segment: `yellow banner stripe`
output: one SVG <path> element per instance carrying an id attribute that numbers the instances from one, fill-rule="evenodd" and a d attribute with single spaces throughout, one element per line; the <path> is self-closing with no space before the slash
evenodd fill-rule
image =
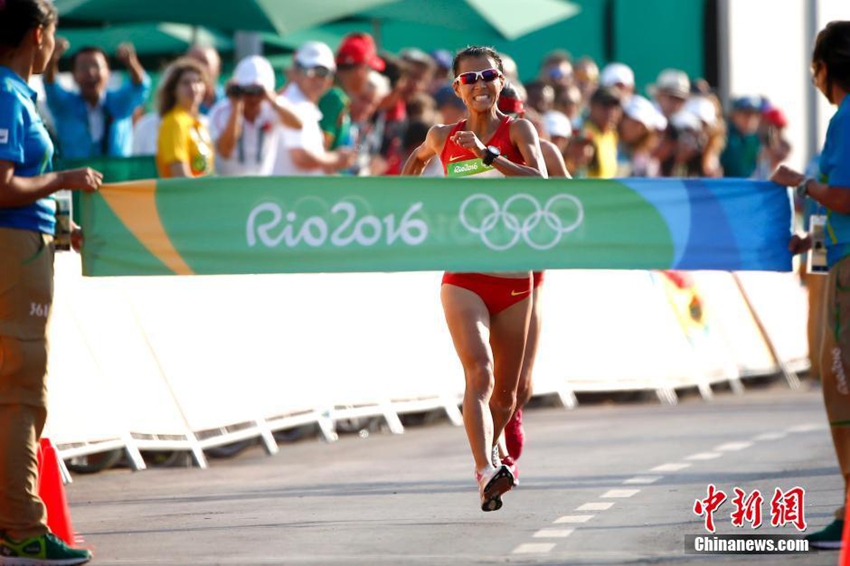
<path id="1" fill-rule="evenodd" d="M 156 205 L 156 181 L 147 180 L 103 185 L 99 192 L 111 209 L 127 228 L 142 244 L 149 252 L 160 260 L 177 275 L 194 275 L 192 269 L 188 266 L 172 243 L 160 219 Z"/>

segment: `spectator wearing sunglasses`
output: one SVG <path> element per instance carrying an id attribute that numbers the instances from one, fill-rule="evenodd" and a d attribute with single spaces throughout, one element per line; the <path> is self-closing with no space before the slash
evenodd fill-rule
<path id="1" fill-rule="evenodd" d="M 553 87 L 554 88 L 571 86 L 574 82 L 574 71 L 570 54 L 564 50 L 558 49 L 548 54 L 544 60 L 538 77 L 540 81 Z"/>
<path id="2" fill-rule="evenodd" d="M 322 114 L 317 105 L 322 96 L 332 87 L 336 65 L 334 53 L 325 43 L 309 41 L 301 45 L 294 57 L 293 64 L 288 73 L 289 84 L 280 97 L 280 105 L 291 108 L 303 125 L 300 130 L 284 126 L 280 128 L 277 158 L 272 173 L 281 176 L 312 176 L 335 173 L 353 166 L 356 155 L 352 150 L 344 147 L 331 151 L 325 150 L 325 139 L 320 124 Z"/>

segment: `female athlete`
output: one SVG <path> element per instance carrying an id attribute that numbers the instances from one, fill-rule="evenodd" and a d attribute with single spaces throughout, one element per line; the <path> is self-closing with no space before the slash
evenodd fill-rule
<path id="1" fill-rule="evenodd" d="M 517 391 L 531 315 L 532 276 L 529 271 L 504 273 L 446 273 L 443 278 L 441 297 L 448 326 L 465 374 L 466 386 L 463 402 L 464 424 L 473 456 L 483 512 L 502 508 L 502 495 L 514 486 L 515 478 L 511 470 L 499 460 L 498 441 L 515 408 Z M 453 64 L 455 94 L 465 103 L 469 118 L 455 124 L 434 126 L 429 131 L 425 142 L 412 153 L 401 174 L 418 176 L 432 158 L 439 155 L 448 177 L 490 178 L 511 176 L 547 177 L 536 129 L 528 120 L 511 118 L 498 110 L 497 102 L 505 81 L 501 60 L 494 50 L 484 47 L 470 47 L 456 54 Z"/>

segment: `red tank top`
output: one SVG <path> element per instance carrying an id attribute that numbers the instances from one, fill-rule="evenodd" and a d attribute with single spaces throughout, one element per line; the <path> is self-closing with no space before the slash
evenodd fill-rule
<path id="1" fill-rule="evenodd" d="M 448 137 L 440 156 L 447 177 L 465 177 L 469 176 L 504 177 L 504 175 L 491 166 L 487 166 L 469 149 L 461 147 L 452 141 L 453 134 L 466 128 L 466 119 L 455 125 Z M 510 138 L 510 125 L 513 121 L 512 117 L 506 115 L 490 140 L 484 142 L 486 146 L 493 146 L 499 148 L 501 155 L 513 162 L 524 165 L 525 161 L 520 152 L 512 142 Z"/>

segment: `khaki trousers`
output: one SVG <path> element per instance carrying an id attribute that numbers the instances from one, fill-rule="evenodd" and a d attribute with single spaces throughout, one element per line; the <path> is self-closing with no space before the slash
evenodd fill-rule
<path id="1" fill-rule="evenodd" d="M 822 337 L 824 330 L 824 314 L 825 310 L 824 301 L 828 277 L 820 274 L 809 274 L 804 271 L 802 277 L 808 292 L 808 316 L 807 331 L 809 348 L 810 370 L 810 378 L 820 381 L 821 377 L 820 359 L 822 350 Z"/>
<path id="2" fill-rule="evenodd" d="M 0 228 L 0 533 L 17 540 L 47 533 L 45 508 L 37 493 L 37 461 L 38 445 L 46 418 L 47 329 L 53 294 L 53 260 L 52 237 L 32 231 Z"/>

